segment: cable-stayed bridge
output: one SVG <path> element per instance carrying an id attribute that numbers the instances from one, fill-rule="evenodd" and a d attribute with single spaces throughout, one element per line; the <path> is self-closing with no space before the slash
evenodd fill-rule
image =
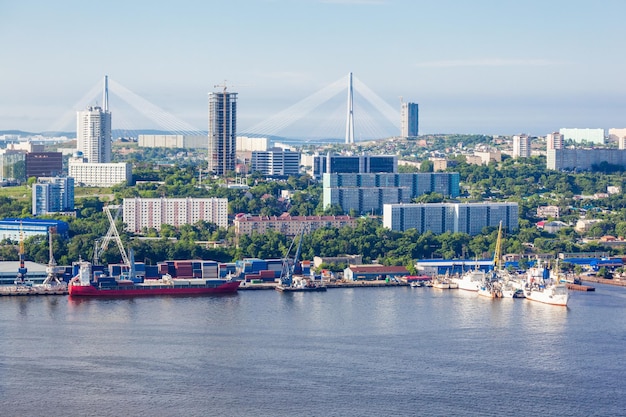
<path id="1" fill-rule="evenodd" d="M 239 123 L 237 134 L 243 136 L 263 137 L 268 136 L 277 136 L 306 141 L 348 141 L 348 128 L 351 122 L 354 127 L 352 134 L 355 141 L 378 139 L 399 135 L 400 111 L 392 107 L 359 79 L 350 74 L 335 81 L 276 114 L 252 126 L 246 126 Z M 133 92 L 109 77 L 108 88 L 110 97 L 109 108 L 113 116 L 113 130 L 127 137 L 136 137 L 139 131 L 152 130 L 184 135 L 206 135 L 206 130 L 192 125 Z M 82 110 L 91 105 L 100 105 L 105 81 L 99 81 L 64 115 L 51 126 L 50 131 L 73 130 L 76 122 L 76 111 Z M 241 121 L 241 105 L 239 112 Z"/>

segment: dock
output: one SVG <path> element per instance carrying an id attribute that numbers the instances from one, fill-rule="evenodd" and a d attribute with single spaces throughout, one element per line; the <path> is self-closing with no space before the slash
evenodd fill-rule
<path id="1" fill-rule="evenodd" d="M 566 287 L 570 290 L 587 292 L 590 291 L 595 291 L 595 287 L 587 285 L 572 283 L 566 283 Z"/>
<path id="2" fill-rule="evenodd" d="M 346 281 L 324 282 L 324 284 L 328 289 L 341 288 L 370 288 L 393 287 L 405 287 L 411 285 L 406 282 L 399 282 L 380 280 L 375 281 Z M 274 290 L 279 283 L 271 282 L 273 283 L 251 284 L 240 285 L 238 289 L 239 291 L 246 290 Z"/>
<path id="3" fill-rule="evenodd" d="M 38 286 L 17 286 L 13 285 L 11 286 L 4 286 L 0 287 L 0 296 L 39 296 L 68 295 L 67 287 L 59 287 L 61 288 Z"/>

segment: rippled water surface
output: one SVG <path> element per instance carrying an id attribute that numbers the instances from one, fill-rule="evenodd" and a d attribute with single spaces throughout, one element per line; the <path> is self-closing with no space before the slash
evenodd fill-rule
<path id="1" fill-rule="evenodd" d="M 112 416 L 135 415 L 158 416 L 450 416 L 481 415 L 602 416 L 626 414 L 626 289 L 599 285 L 595 293 L 573 293 L 567 308 L 544 305 L 526 300 L 489 300 L 464 291 L 421 288 L 381 288 L 331 289 L 325 293 L 282 294 L 274 291 L 244 291 L 232 296 L 208 297 L 167 297 L 102 300 L 79 300 L 62 297 L 0 297 L 0 416 Z"/>

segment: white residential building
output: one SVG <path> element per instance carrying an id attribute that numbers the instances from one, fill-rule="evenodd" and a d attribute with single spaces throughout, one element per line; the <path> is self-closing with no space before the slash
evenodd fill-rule
<path id="1" fill-rule="evenodd" d="M 132 180 L 132 168 L 131 164 L 125 163 L 89 163 L 78 155 L 69 159 L 68 170 L 68 176 L 73 177 L 77 186 L 100 187 L 108 187 L 122 183 L 130 183 Z"/>
<path id="2" fill-rule="evenodd" d="M 77 151 L 81 152 L 88 163 L 111 163 L 111 114 L 108 110 L 95 105 L 95 107 L 88 107 L 87 110 L 77 112 Z"/>
<path id="3" fill-rule="evenodd" d="M 559 133 L 563 136 L 564 140 L 571 140 L 577 143 L 587 142 L 597 144 L 605 144 L 605 134 L 604 129 L 600 128 L 560 128 Z"/>
<path id="4" fill-rule="evenodd" d="M 124 198 L 123 203 L 123 220 L 126 225 L 126 230 L 136 233 L 141 232 L 144 228 L 160 230 L 163 223 L 177 227 L 186 224 L 194 224 L 201 220 L 215 224 L 219 227 L 226 228 L 228 224 L 228 200 L 224 198 Z"/>
<path id="5" fill-rule="evenodd" d="M 513 158 L 529 158 L 531 155 L 531 140 L 529 136 L 525 134 L 517 135 L 513 136 Z"/>

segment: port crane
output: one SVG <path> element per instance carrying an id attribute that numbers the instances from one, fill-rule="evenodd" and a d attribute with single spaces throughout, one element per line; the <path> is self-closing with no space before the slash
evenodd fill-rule
<path id="1" fill-rule="evenodd" d="M 43 285 L 56 285 L 63 286 L 66 284 L 57 277 L 65 271 L 65 267 L 58 267 L 53 254 L 52 236 L 55 231 L 55 228 L 50 228 L 48 232 L 49 257 L 49 261 L 46 268 L 47 276 L 43 282 Z"/>
<path id="2" fill-rule="evenodd" d="M 122 210 L 122 206 L 118 205 L 108 205 L 103 208 L 109 221 L 109 228 L 105 237 L 95 241 L 94 249 L 93 262 L 94 265 L 99 265 L 102 255 L 106 250 L 110 244 L 111 240 L 115 241 L 121 256 L 123 264 L 128 267 L 129 273 L 129 278 L 133 279 L 135 275 L 134 266 L 134 262 L 132 250 L 130 252 L 130 257 L 127 253 L 122 242 L 116 223 Z M 112 214 L 112 210 L 116 210 L 114 215 Z"/>
<path id="3" fill-rule="evenodd" d="M 27 273 L 27 269 L 25 266 L 25 253 L 24 236 L 23 231 L 22 222 L 20 222 L 20 229 L 19 252 L 19 265 L 17 275 L 14 284 L 20 286 L 28 285 L 32 285 L 32 283 L 26 279 Z"/>

